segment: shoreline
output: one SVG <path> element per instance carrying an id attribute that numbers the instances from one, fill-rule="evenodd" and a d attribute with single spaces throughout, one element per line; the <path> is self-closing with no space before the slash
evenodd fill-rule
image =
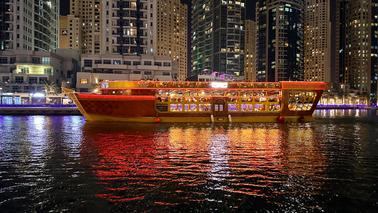
<path id="1" fill-rule="evenodd" d="M 0 109 L 0 115 L 81 115 L 81 114 L 77 108 L 72 106 L 64 107 L 39 106 L 10 107 L 5 107 L 1 106 Z"/>

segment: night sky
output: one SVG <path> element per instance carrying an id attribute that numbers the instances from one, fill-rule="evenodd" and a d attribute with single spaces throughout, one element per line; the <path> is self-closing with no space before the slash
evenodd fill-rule
<path id="1" fill-rule="evenodd" d="M 246 0 L 246 18 L 248 19 L 252 19 L 254 20 L 255 6 L 255 1 L 257 0 Z M 63 15 L 67 15 L 69 11 L 69 4 L 70 0 L 61 0 L 60 3 L 60 10 L 61 8 L 60 14 Z M 181 0 L 182 2 L 187 4 L 190 5 L 190 0 Z"/>

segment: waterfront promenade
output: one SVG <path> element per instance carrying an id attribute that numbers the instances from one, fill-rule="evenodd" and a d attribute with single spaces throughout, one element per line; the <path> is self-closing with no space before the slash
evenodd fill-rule
<path id="1" fill-rule="evenodd" d="M 0 115 L 80 115 L 79 111 L 75 105 L 55 105 L 41 104 L 39 105 L 0 105 Z"/>

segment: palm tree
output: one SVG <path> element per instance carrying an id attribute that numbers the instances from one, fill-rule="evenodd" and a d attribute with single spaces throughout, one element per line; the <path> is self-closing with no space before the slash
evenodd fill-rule
<path id="1" fill-rule="evenodd" d="M 44 88 L 45 88 L 46 95 L 48 94 L 52 94 L 57 95 L 59 90 L 58 89 L 58 88 L 55 83 L 49 83 L 45 82 Z"/>

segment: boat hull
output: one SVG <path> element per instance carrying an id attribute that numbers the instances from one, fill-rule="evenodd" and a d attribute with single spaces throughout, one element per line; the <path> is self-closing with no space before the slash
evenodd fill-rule
<path id="1" fill-rule="evenodd" d="M 288 122 L 307 121 L 312 120 L 312 114 L 313 110 L 288 114 L 283 113 L 286 111 L 276 112 L 250 112 L 246 113 L 238 112 L 231 112 L 220 115 L 216 115 L 212 112 L 196 113 L 185 112 L 175 113 L 171 112 L 167 113 L 160 113 L 155 108 L 155 98 L 149 96 L 133 98 L 120 98 L 116 96 L 108 96 L 87 94 L 85 95 L 75 93 L 76 103 L 82 113 L 88 121 L 134 122 L 149 123 L 192 123 L 190 122 L 206 123 L 213 122 L 213 123 L 246 122 L 250 123 L 255 122 Z"/>

